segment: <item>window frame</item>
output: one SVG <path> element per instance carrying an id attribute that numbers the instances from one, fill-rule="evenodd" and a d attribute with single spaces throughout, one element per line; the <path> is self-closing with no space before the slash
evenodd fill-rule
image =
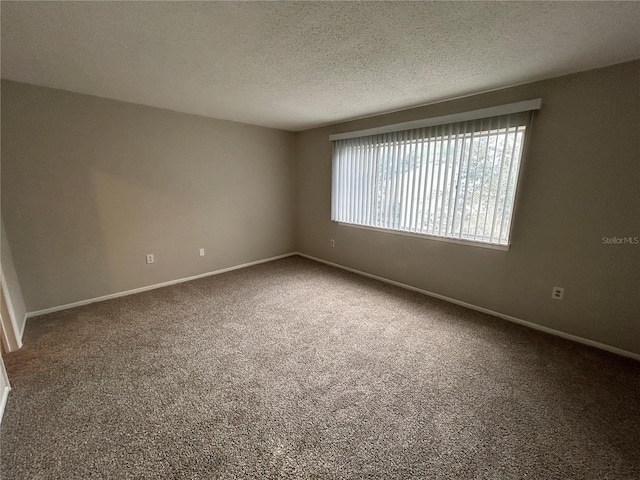
<path id="1" fill-rule="evenodd" d="M 508 252 L 511 244 L 514 222 L 514 218 L 517 214 L 518 197 L 521 186 L 522 172 L 526 157 L 527 147 L 530 141 L 533 119 L 533 112 L 540 109 L 542 104 L 542 98 L 529 100 L 443 116 L 434 117 L 413 121 L 381 126 L 364 130 L 340 133 L 330 135 L 329 139 L 332 143 L 332 187 L 331 191 L 332 213 L 332 221 L 342 226 L 374 231 L 382 233 L 420 238 L 420 239 L 451 243 Z M 528 111 L 531 116 L 526 126 L 522 142 L 517 175 L 514 185 L 513 194 L 513 201 L 508 226 L 506 244 L 491 242 L 423 233 L 363 224 L 346 222 L 333 219 L 333 206 L 336 194 L 334 172 L 336 163 L 335 150 L 335 141 L 417 129 L 427 127 L 443 127 L 449 124 L 458 123 L 474 120 L 482 120 L 510 114 L 521 114 Z"/>

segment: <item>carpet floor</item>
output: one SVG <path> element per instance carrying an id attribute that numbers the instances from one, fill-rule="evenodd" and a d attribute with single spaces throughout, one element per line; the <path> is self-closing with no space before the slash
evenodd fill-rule
<path id="1" fill-rule="evenodd" d="M 349 479 L 640 479 L 640 363 L 512 324 L 506 321 L 297 257 L 289 258 L 169 287 L 29 319 L 23 349 L 5 357 L 12 388 L 1 427 L 0 472 L 1 479 Z"/>

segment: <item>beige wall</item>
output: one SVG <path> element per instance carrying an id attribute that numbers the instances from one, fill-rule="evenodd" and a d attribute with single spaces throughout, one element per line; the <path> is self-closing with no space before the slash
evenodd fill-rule
<path id="1" fill-rule="evenodd" d="M 298 214 L 297 247 L 300 252 L 400 282 L 538 324 L 640 354 L 640 245 L 603 245 L 602 237 L 640 236 L 640 61 L 615 66 L 471 97 L 307 131 L 297 135 L 298 181 Z M 521 176 L 510 250 L 506 252 L 365 230 L 339 225 L 330 221 L 331 178 L 331 147 L 328 137 L 332 134 L 493 106 L 538 97 L 543 98 L 543 107 L 534 120 L 528 152 Z M 552 286 L 565 286 L 565 298 L 561 301 L 551 299 Z M 328 241 L 336 239 L 336 246 L 331 248 Z"/>
<path id="2" fill-rule="evenodd" d="M 2 81 L 2 214 L 27 310 L 34 311 L 232 266 L 297 250 L 301 252 L 625 350 L 640 354 L 640 245 L 603 245 L 602 236 L 640 236 L 640 62 L 634 62 L 462 99 L 303 132 L 297 134 L 227 122 L 11 82 Z M 331 151 L 330 134 L 492 106 L 542 96 L 544 106 L 535 118 L 518 198 L 510 251 L 504 252 L 339 226 L 330 221 Z M 565 300 L 557 301 L 550 298 L 552 286 L 565 286 Z M 156 264 L 145 265 L 145 253 L 155 253 Z M 206 257 L 198 257 L 199 247 L 207 248 Z"/>
<path id="3" fill-rule="evenodd" d="M 2 87 L 2 218 L 6 228 L 28 312 L 176 279 L 283 254 L 294 251 L 294 133 L 211 119 L 3 80 Z M 155 253 L 156 263 L 150 266 L 145 263 L 145 253 Z M 206 248 L 206 256 L 199 257 L 198 248 Z"/>

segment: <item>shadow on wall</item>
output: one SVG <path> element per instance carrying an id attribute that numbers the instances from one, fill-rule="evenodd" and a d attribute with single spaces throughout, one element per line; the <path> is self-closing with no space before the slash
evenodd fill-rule
<path id="1" fill-rule="evenodd" d="M 106 270 L 106 262 L 102 254 L 106 248 L 104 241 L 94 235 L 100 230 L 96 201 L 87 169 L 82 167 L 92 159 L 88 142 L 76 141 L 87 137 L 88 114 L 81 115 L 72 125 L 62 117 L 69 103 L 64 97 L 54 99 L 33 88 L 21 88 L 18 84 L 2 81 L 2 217 L 6 227 L 27 310 L 35 310 L 49 304 L 54 298 L 65 298 L 70 302 L 74 295 L 80 296 L 88 294 L 91 287 L 108 288 L 109 280 L 106 276 L 93 275 L 88 279 L 86 272 L 102 272 Z M 63 293 L 71 285 L 75 286 L 73 294 L 68 296 Z"/>
<path id="2" fill-rule="evenodd" d="M 3 145 L 2 208 L 29 312 L 198 274 L 293 251 L 293 133 L 204 118 L 50 89 L 2 81 L 2 125 Z M 154 253 L 157 262 L 149 266 L 144 261 L 146 253 Z M 199 248 L 205 248 L 206 256 L 199 256 Z"/>

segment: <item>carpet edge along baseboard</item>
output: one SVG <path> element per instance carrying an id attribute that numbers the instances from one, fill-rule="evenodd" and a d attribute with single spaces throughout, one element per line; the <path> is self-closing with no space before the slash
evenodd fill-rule
<path id="1" fill-rule="evenodd" d="M 27 313 L 26 318 L 30 318 L 93 303 L 130 295 L 190 281 L 281 259 L 293 256 L 298 256 L 383 282 L 467 308 L 494 316 L 533 329 L 632 359 L 640 361 L 640 353 L 636 353 L 613 346 L 558 330 L 472 304 L 406 284 L 312 256 L 301 252 L 296 251 L 280 255 L 200 274 L 120 292 L 83 300 Z"/>
<path id="2" fill-rule="evenodd" d="M 635 360 L 640 361 L 640 354 L 582 337 L 558 330 L 495 311 L 450 297 L 432 292 L 416 287 L 362 271 L 299 252 L 296 252 L 299 256 L 360 275 L 435 298 L 473 310 L 488 314 L 523 326 L 569 340 L 606 351 Z"/>
<path id="3" fill-rule="evenodd" d="M 190 276 L 128 290 L 82 300 L 31 312 L 27 312 L 26 317 L 27 319 L 76 307 L 144 292 L 177 284 L 191 281 L 210 276 L 216 275 L 273 261 L 288 257 L 297 255 L 297 252 L 290 252 L 285 254 L 274 256 L 225 268 Z"/>

